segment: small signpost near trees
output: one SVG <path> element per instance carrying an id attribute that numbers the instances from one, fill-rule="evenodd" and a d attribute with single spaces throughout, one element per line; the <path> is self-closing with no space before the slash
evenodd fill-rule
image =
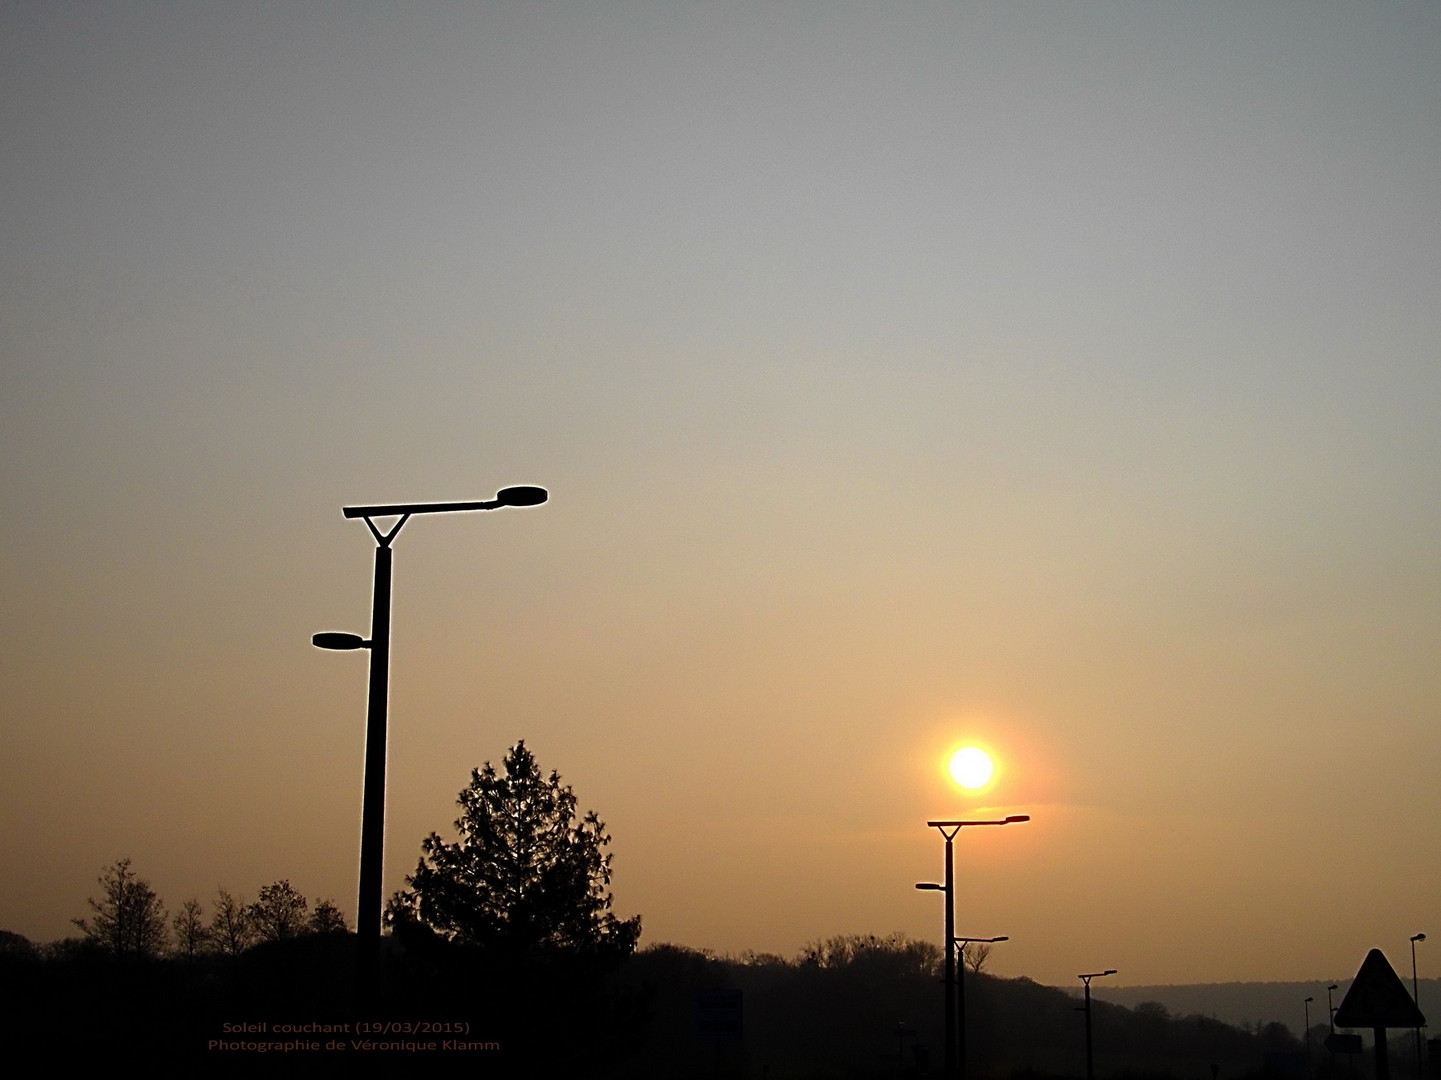
<path id="1" fill-rule="evenodd" d="M 1425 1026 L 1425 1019 L 1406 988 L 1380 949 L 1371 949 L 1363 961 L 1335 1016 L 1335 1025 L 1348 1028 L 1372 1028 L 1375 1046 L 1376 1080 L 1389 1080 L 1386 1038 L 1386 1028 L 1419 1028 Z"/>

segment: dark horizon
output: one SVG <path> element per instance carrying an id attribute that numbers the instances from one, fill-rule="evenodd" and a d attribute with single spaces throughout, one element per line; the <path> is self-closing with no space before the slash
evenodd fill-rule
<path id="1" fill-rule="evenodd" d="M 1436 538 L 1441 535 L 1441 4 L 1358 0 L 835 3 L 831 0 L 523 4 L 57 3 L 0 3 L 1 500 L 0 702 L 0 926 L 41 941 L 63 937 L 104 866 L 125 855 L 170 903 L 286 880 L 356 921 L 367 693 L 366 651 L 318 652 L 316 632 L 369 636 L 375 538 L 344 508 L 480 502 L 509 487 L 545 487 L 544 506 L 414 517 L 395 540 L 382 897 L 401 889 L 431 831 L 446 832 L 470 772 L 524 739 L 613 833 L 615 917 L 645 916 L 645 939 L 792 953 L 810 939 L 865 930 L 938 938 L 941 845 L 926 821 L 1029 815 L 1023 827 L 967 830 L 956 845 L 957 932 L 1008 937 L 993 970 L 1057 985 L 1107 967 L 1134 983 L 1275 979 L 1351 968 L 1365 949 L 1441 926 L 1441 585 Z M 974 789 L 953 781 L 947 762 L 967 746 L 987 752 L 994 772 Z"/>

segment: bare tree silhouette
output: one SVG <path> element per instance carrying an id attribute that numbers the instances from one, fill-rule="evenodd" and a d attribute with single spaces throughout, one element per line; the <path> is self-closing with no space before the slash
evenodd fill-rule
<path id="1" fill-rule="evenodd" d="M 330 898 L 326 898 L 317 902 L 306 925 L 306 930 L 311 933 L 327 934 L 347 931 L 348 927 L 344 915 Z"/>
<path id="2" fill-rule="evenodd" d="M 304 931 L 307 920 L 308 902 L 305 897 L 292 887 L 288 880 L 282 880 L 261 888 L 257 901 L 248 907 L 247 915 L 259 939 L 269 941 L 280 941 L 295 937 Z"/>
<path id="3" fill-rule="evenodd" d="M 175 950 L 178 955 L 187 960 L 193 960 L 207 949 L 210 939 L 209 932 L 205 926 L 202 917 L 202 908 L 198 900 L 193 898 L 185 901 L 175 915 L 171 923 L 175 938 Z"/>
<path id="4" fill-rule="evenodd" d="M 237 956 L 255 941 L 255 932 L 245 902 L 237 898 L 221 887 L 217 892 L 214 912 L 209 929 L 210 938 L 217 951 L 228 956 Z"/>
<path id="5" fill-rule="evenodd" d="M 88 902 L 94 915 L 89 919 L 72 919 L 73 923 L 85 934 L 86 938 L 99 944 L 116 957 L 124 959 L 143 959 L 159 957 L 167 944 L 166 909 L 148 882 L 138 878 L 131 868 L 131 859 L 125 858 L 106 868 L 98 880 L 104 891 L 102 899 L 89 898 Z"/>

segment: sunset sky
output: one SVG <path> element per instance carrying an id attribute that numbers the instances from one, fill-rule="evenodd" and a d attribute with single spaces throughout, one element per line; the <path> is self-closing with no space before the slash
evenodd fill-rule
<path id="1" fill-rule="evenodd" d="M 511 483 L 547 486 L 547 506 L 412 520 L 396 541 L 386 882 L 398 889 L 431 829 L 447 836 L 470 771 L 521 739 L 610 826 L 617 914 L 643 916 L 643 942 L 792 954 L 819 936 L 900 931 L 940 943 L 941 902 L 912 885 L 940 877 L 943 847 L 927 818 L 1031 814 L 1028 824 L 961 833 L 957 932 L 1007 936 L 990 969 L 1073 986 L 1077 972 L 1118 968 L 1117 984 L 1339 978 L 1376 946 L 1400 963 L 1412 932 L 1441 933 L 1441 13 L 1436 2 L 1021 2 L 96 3 L 0 2 L 0 468 L 1 521 L 0 926 L 44 942 L 71 933 L 102 868 L 125 855 L 170 905 L 287 879 L 354 914 L 367 659 L 310 647 L 316 630 L 368 631 L 373 541 L 345 504 L 480 499 Z M 949 752 L 971 742 L 993 752 L 998 775 L 981 794 L 964 794 L 944 771 Z"/>

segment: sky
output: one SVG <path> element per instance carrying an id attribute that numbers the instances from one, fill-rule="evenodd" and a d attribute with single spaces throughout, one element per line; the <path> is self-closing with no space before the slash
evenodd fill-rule
<path id="1" fill-rule="evenodd" d="M 125 856 L 171 906 L 279 880 L 355 913 L 366 657 L 311 648 L 316 630 L 368 631 L 374 540 L 344 505 L 482 499 L 508 484 L 545 485 L 545 506 L 413 519 L 396 540 L 385 888 L 400 888 L 432 829 L 447 837 L 469 772 L 521 740 L 608 823 L 616 913 L 643 916 L 643 943 L 788 954 L 831 934 L 900 932 L 939 941 L 942 852 L 930 819 L 1031 815 L 1027 824 L 964 830 L 956 842 L 958 934 L 1001 936 L 989 969 L 1060 985 L 1108 967 L 1119 985 L 1349 977 L 1372 946 L 1401 966 L 1410 934 L 1441 926 L 1441 667 L 1441 303 L 1441 7 L 1429 2 L 1024 2 L 111 3 L 0 1 L 0 636 L 0 926 L 43 942 L 71 934 L 103 867 Z M 967 743 L 991 750 L 998 775 L 977 794 L 948 781 L 946 756 Z"/>

